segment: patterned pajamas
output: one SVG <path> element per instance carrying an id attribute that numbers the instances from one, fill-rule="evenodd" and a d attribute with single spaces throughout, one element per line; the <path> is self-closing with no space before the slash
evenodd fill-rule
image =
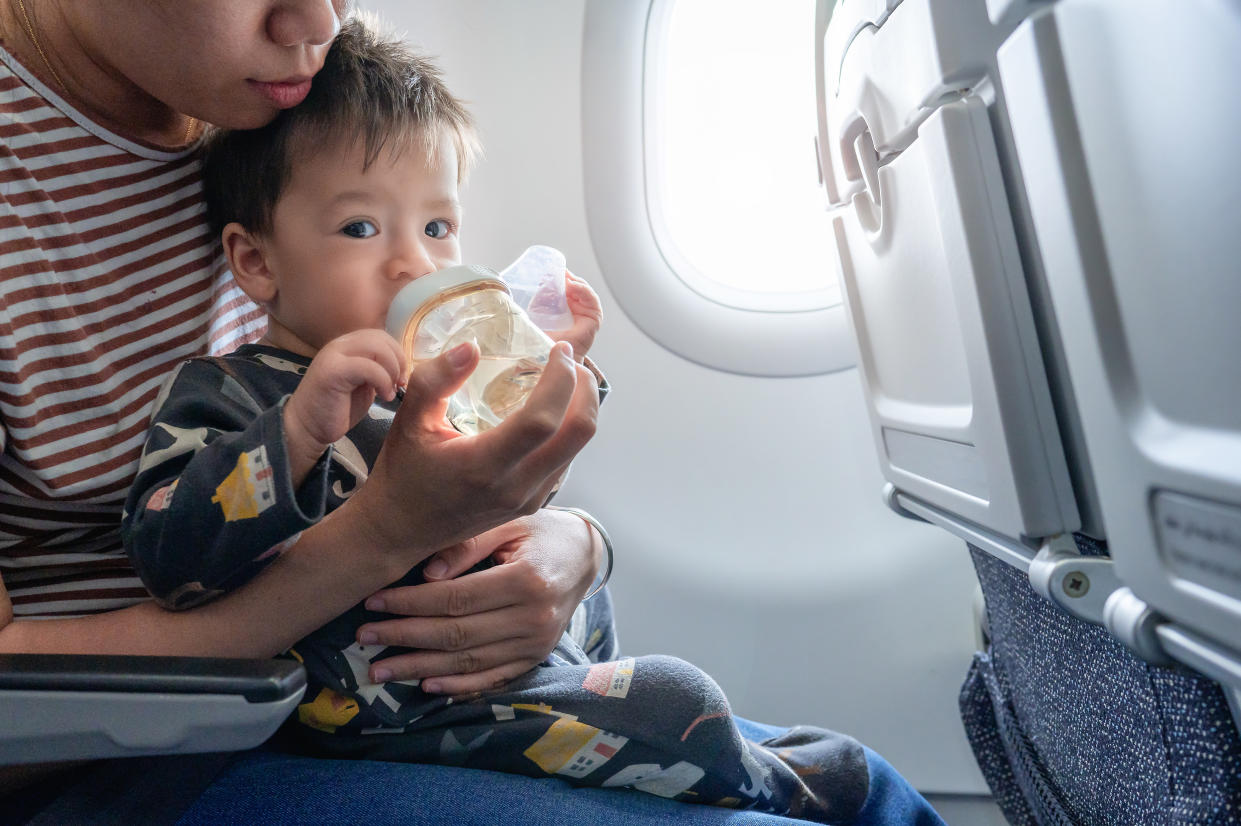
<path id="1" fill-rule="evenodd" d="M 668 656 L 619 658 L 606 590 L 582 605 L 557 649 L 544 663 L 496 692 L 463 702 L 423 693 L 415 681 L 369 684 L 369 662 L 398 653 L 398 649 L 358 645 L 355 630 L 363 623 L 385 618 L 358 605 L 299 642 L 288 653 L 305 664 L 310 683 L 291 735 L 299 747 L 321 755 L 468 766 L 536 776 L 557 776 L 581 785 L 627 787 L 682 800 L 778 812 L 828 822 L 849 822 L 865 802 L 869 782 L 863 749 L 852 738 L 822 729 L 798 726 L 773 741 L 755 745 L 740 738 L 721 688 L 696 666 Z M 164 391 L 123 520 L 127 548 L 150 591 L 166 606 L 185 609 L 241 585 L 361 485 L 384 439 L 394 408 L 377 402 L 367 417 L 329 450 L 297 491 L 292 488 L 282 433 L 281 406 L 305 372 L 309 359 L 261 345 L 247 345 L 224 359 L 197 359 L 184 363 Z M 422 582 L 417 568 L 398 584 Z"/>

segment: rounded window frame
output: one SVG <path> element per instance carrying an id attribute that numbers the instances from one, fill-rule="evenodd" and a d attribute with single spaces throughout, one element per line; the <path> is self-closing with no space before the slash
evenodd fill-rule
<path id="1" fill-rule="evenodd" d="M 709 280 L 679 256 L 658 219 L 658 206 L 650 196 L 653 130 L 647 128 L 652 116 L 651 75 L 657 58 L 650 51 L 675 0 L 615 3 L 608 0 L 587 0 L 584 28 L 582 83 L 582 135 L 587 220 L 593 247 L 610 290 L 632 321 L 659 345 L 697 364 L 730 373 L 760 376 L 802 376 L 828 373 L 853 367 L 856 353 L 843 301 L 810 307 L 831 293 L 826 290 L 809 293 L 756 293 L 737 289 Z"/>

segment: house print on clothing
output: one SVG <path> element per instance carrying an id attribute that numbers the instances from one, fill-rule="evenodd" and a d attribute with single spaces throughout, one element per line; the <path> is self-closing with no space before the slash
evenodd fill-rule
<path id="1" fill-rule="evenodd" d="M 324 686 L 312 701 L 302 703 L 298 707 L 298 719 L 303 724 L 325 732 L 334 732 L 337 728 L 346 724 L 359 713 L 359 705 L 356 699 L 338 693 Z"/>
<path id="2" fill-rule="evenodd" d="M 524 755 L 549 774 L 557 774 L 575 778 L 582 778 L 609 760 L 628 742 L 628 738 L 610 733 L 566 717 L 562 717 L 555 721 L 543 736 L 525 751 Z"/>
<path id="3" fill-rule="evenodd" d="M 686 792 L 705 776 L 705 771 L 699 767 L 685 761 L 680 761 L 665 769 L 658 764 L 636 764 L 626 767 L 602 783 L 603 787 L 629 787 L 667 798 L 673 798 Z"/>
<path id="4" fill-rule="evenodd" d="M 633 678 L 635 659 L 629 656 L 618 661 L 601 663 L 590 668 L 582 686 L 584 689 L 605 697 L 625 698 L 628 694 Z"/>
<path id="5" fill-rule="evenodd" d="M 220 505 L 226 522 L 256 517 L 276 502 L 272 468 L 268 460 L 265 444 L 253 450 L 240 454 L 236 465 L 216 489 L 211 501 Z"/>

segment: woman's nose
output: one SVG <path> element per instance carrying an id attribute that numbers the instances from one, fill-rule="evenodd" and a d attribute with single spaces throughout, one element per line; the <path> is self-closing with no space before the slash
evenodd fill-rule
<path id="1" fill-rule="evenodd" d="M 337 9 L 338 4 L 332 0 L 286 0 L 270 13 L 267 23 L 268 35 L 271 41 L 281 46 L 318 46 L 330 43 L 339 31 L 340 19 Z"/>

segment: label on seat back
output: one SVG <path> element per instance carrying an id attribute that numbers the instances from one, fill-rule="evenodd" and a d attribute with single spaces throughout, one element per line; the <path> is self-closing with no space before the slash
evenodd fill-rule
<path id="1" fill-rule="evenodd" d="M 1177 493 L 1157 492 L 1152 501 L 1154 523 L 1161 553 L 1168 567 L 1178 575 L 1203 587 L 1241 599 L 1241 508 Z"/>

